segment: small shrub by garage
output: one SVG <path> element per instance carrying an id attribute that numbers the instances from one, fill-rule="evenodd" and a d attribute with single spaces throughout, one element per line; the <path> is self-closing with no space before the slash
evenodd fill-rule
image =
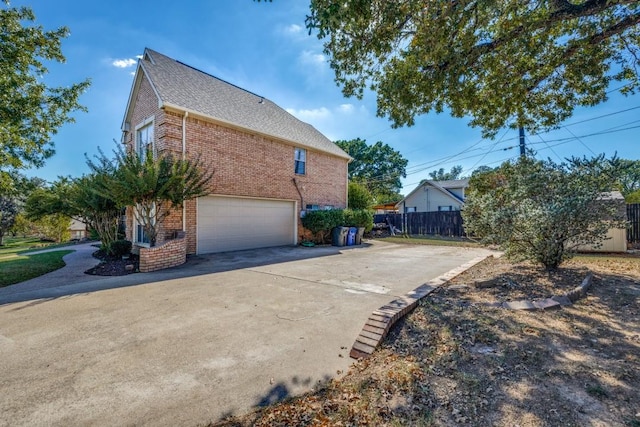
<path id="1" fill-rule="evenodd" d="M 359 210 L 343 209 L 335 209 L 333 210 L 328 210 L 308 211 L 302 219 L 302 225 L 313 233 L 315 237 L 315 242 L 320 244 L 329 243 L 332 229 L 339 226 L 362 227 L 367 231 L 371 230 L 373 226 L 373 215 L 371 211 L 364 209 Z"/>

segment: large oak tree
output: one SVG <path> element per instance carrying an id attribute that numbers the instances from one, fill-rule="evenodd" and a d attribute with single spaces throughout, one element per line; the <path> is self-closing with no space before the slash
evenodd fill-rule
<path id="1" fill-rule="evenodd" d="M 352 140 L 341 140 L 334 142 L 354 159 L 348 165 L 349 179 L 365 186 L 375 199 L 375 203 L 383 203 L 391 201 L 397 201 L 402 198 L 398 193 L 402 187 L 401 178 L 406 177 L 406 167 L 409 161 L 403 157 L 399 151 L 395 150 L 389 145 L 379 141 L 371 145 L 367 144 L 365 140 L 357 138 Z"/>
<path id="2" fill-rule="evenodd" d="M 484 135 L 491 137 L 501 128 L 522 126 L 532 131 L 555 127 L 570 115 L 576 106 L 590 106 L 605 101 L 612 81 L 623 81 L 622 93 L 631 93 L 640 86 L 640 2 L 635 0 L 312 0 L 306 26 L 322 40 L 337 82 L 346 96 L 361 97 L 367 86 L 377 93 L 378 115 L 389 117 L 394 126 L 413 125 L 416 115 L 447 110 L 455 117 L 471 116 L 471 125 L 481 127 Z"/>

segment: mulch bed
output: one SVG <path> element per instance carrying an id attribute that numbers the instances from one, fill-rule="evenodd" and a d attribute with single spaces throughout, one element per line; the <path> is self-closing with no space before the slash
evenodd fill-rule
<path id="1" fill-rule="evenodd" d="M 98 265 L 86 271 L 85 274 L 104 276 L 120 276 L 138 272 L 139 270 L 139 256 L 132 254 L 130 254 L 128 259 L 116 258 L 107 256 L 101 249 L 92 254 L 94 258 L 100 259 L 101 261 Z"/>

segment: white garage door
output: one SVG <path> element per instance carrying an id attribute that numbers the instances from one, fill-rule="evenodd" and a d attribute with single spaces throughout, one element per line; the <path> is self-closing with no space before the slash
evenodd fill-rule
<path id="1" fill-rule="evenodd" d="M 202 197 L 198 201 L 197 236 L 197 253 L 204 253 L 223 252 L 295 244 L 295 203 L 291 201 L 269 200 L 228 197 Z"/>

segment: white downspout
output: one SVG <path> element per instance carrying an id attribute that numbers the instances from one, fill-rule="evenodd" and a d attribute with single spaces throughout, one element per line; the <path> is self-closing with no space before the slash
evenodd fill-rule
<path id="1" fill-rule="evenodd" d="M 182 159 L 185 160 L 186 158 L 186 122 L 188 114 L 188 111 L 185 111 L 184 113 L 182 125 Z M 183 203 L 182 214 L 182 230 L 186 233 L 186 203 Z"/>

